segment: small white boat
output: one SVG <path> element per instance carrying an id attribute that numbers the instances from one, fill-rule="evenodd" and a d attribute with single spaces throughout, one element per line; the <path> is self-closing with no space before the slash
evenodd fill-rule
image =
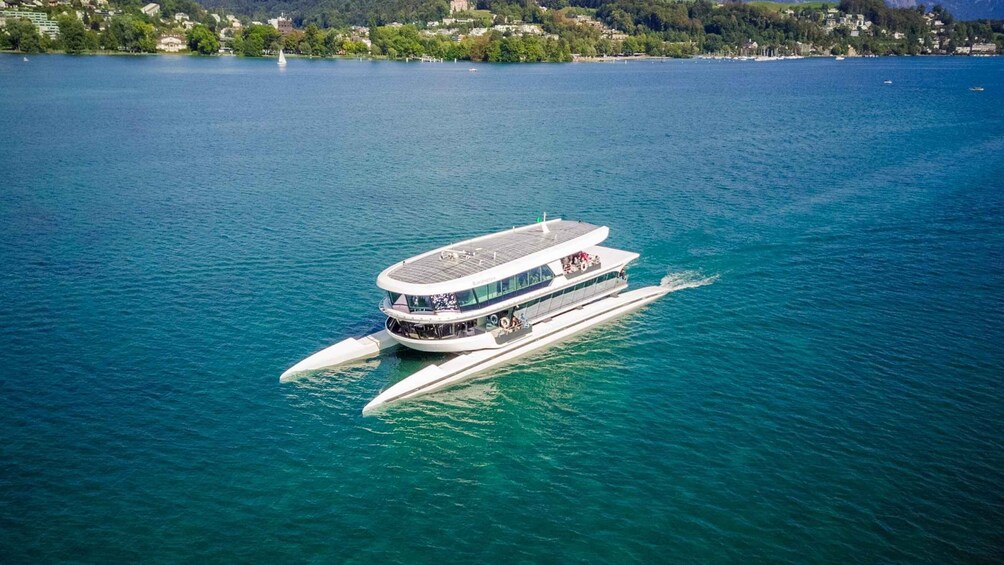
<path id="1" fill-rule="evenodd" d="M 841 61 L 845 60 L 845 57 L 843 56 L 836 56 L 835 59 L 837 61 Z"/>
<path id="2" fill-rule="evenodd" d="M 278 62 L 276 63 L 280 66 L 284 66 L 288 63 L 287 62 L 282 49 L 280 49 L 278 57 Z"/>
<path id="3" fill-rule="evenodd" d="M 894 84 L 893 83 L 893 81 L 891 80 L 886 80 L 882 83 L 888 85 Z"/>
<path id="4" fill-rule="evenodd" d="M 477 72 L 477 69 L 472 67 L 467 70 L 470 72 Z"/>
<path id="5" fill-rule="evenodd" d="M 26 57 L 23 57 L 23 62 L 27 62 L 30 60 Z"/>
<path id="6" fill-rule="evenodd" d="M 975 87 L 970 87 L 970 89 L 969 90 L 973 92 L 982 92 L 984 91 L 984 87 L 980 86 L 973 86 Z"/>

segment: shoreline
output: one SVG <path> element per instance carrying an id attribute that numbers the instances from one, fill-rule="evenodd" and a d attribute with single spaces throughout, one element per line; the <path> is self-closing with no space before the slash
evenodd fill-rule
<path id="1" fill-rule="evenodd" d="M 677 57 L 653 55 L 595 56 L 573 56 L 572 61 L 495 62 L 483 61 L 477 62 L 467 59 L 431 61 L 421 61 L 417 58 L 390 58 L 383 56 L 308 56 L 296 54 L 285 54 L 288 59 L 311 60 L 337 60 L 380 61 L 412 63 L 501 64 L 605 63 L 613 63 L 634 61 L 638 62 L 643 61 L 699 60 L 745 62 L 769 62 L 814 59 L 837 59 L 837 55 L 819 55 L 768 57 L 742 56 L 722 56 L 705 54 Z M 165 56 L 170 57 L 216 58 L 233 57 L 251 60 L 276 60 L 277 56 L 250 57 L 231 53 L 221 53 L 210 55 L 203 55 L 188 51 L 172 52 L 139 53 L 116 51 L 92 51 L 77 53 L 69 53 L 59 50 L 32 53 L 8 50 L 0 50 L 0 55 L 9 55 L 29 57 L 51 55 L 80 56 L 114 56 L 137 57 Z M 1002 54 L 982 55 L 950 54 L 933 54 L 909 55 L 847 55 L 839 56 L 848 59 L 927 58 L 1000 58 Z"/>

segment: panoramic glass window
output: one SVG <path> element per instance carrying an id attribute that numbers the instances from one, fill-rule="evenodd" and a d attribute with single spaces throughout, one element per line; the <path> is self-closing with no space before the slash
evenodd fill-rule
<path id="1" fill-rule="evenodd" d="M 545 285 L 554 277 L 552 272 L 546 265 L 525 271 L 504 279 L 466 290 L 429 296 L 407 296 L 391 292 L 386 293 L 394 307 L 415 312 L 441 312 L 474 310 L 532 291 Z"/>
<path id="2" fill-rule="evenodd" d="M 456 292 L 457 302 L 461 310 L 463 310 L 467 307 L 472 306 L 476 306 L 477 300 L 473 290 L 464 290 Z"/>

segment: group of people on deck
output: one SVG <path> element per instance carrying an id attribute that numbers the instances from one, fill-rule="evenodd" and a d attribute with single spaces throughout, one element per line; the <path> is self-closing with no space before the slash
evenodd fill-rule
<path id="1" fill-rule="evenodd" d="M 475 320 L 469 320 L 460 322 L 443 324 L 421 324 L 404 321 L 393 320 L 393 325 L 390 329 L 396 333 L 415 339 L 441 339 L 461 337 L 467 337 L 473 335 L 477 332 L 477 325 Z"/>
<path id="2" fill-rule="evenodd" d="M 456 295 L 453 293 L 441 294 L 431 295 L 430 297 L 434 310 L 438 311 L 449 310 L 459 310 L 458 301 Z"/>
<path id="3" fill-rule="evenodd" d="M 524 313 L 517 314 L 516 310 L 514 309 L 511 316 L 507 316 L 505 311 L 499 313 L 489 318 L 489 327 L 494 326 L 498 328 L 502 334 L 512 333 L 530 325 L 526 319 Z"/>
<path id="4" fill-rule="evenodd" d="M 564 272 L 567 274 L 579 271 L 584 271 L 598 262 L 598 256 L 592 256 L 583 251 L 574 254 L 564 258 L 561 261 Z"/>

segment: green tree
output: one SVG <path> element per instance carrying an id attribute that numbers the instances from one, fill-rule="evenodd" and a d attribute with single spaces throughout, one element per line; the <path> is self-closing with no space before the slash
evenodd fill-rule
<path id="1" fill-rule="evenodd" d="M 302 44 L 301 51 L 309 55 L 326 55 L 325 50 L 324 37 L 317 25 L 311 23 L 306 28 L 304 32 L 304 37 L 300 44 Z"/>
<path id="2" fill-rule="evenodd" d="M 353 41 L 347 38 L 342 44 L 341 48 L 347 55 L 364 55 L 369 53 L 369 48 L 363 41 Z"/>
<path id="3" fill-rule="evenodd" d="M 395 26 L 384 26 L 371 29 L 370 35 L 373 46 L 391 58 L 404 57 L 413 57 L 422 54 L 424 50 L 417 28 L 413 25 Z"/>
<path id="4" fill-rule="evenodd" d="M 323 38 L 322 40 L 324 52 L 328 55 L 337 55 L 343 48 L 344 43 L 339 33 L 336 30 L 330 29 L 323 33 Z"/>
<path id="5" fill-rule="evenodd" d="M 523 39 L 523 52 L 524 60 L 530 62 L 541 62 L 546 60 L 546 55 L 544 47 L 540 39 L 536 36 L 525 36 Z"/>
<path id="6" fill-rule="evenodd" d="M 251 57 L 261 57 L 267 52 L 277 51 L 280 47 L 282 36 L 276 29 L 269 25 L 252 25 L 242 30 L 233 45 L 235 53 Z"/>
<path id="7" fill-rule="evenodd" d="M 60 32 L 60 37 L 65 51 L 72 54 L 81 53 L 92 48 L 89 42 L 88 31 L 82 22 L 74 16 L 68 15 L 62 15 L 57 20 Z"/>
<path id="8" fill-rule="evenodd" d="M 156 51 L 156 38 L 154 26 L 132 15 L 125 15 L 113 17 L 102 40 L 106 48 L 116 50 L 136 53 L 147 52 L 152 53 Z"/>
<path id="9" fill-rule="evenodd" d="M 525 54 L 521 39 L 516 36 L 504 37 L 499 48 L 499 62 L 520 62 L 524 60 Z"/>
<path id="10" fill-rule="evenodd" d="M 205 25 L 199 24 L 192 27 L 187 33 L 186 37 L 188 46 L 191 51 L 203 55 L 211 55 L 219 52 L 220 46 L 220 42 L 216 35 Z"/>
<path id="11" fill-rule="evenodd" d="M 7 42 L 13 50 L 28 53 L 35 53 L 44 51 L 42 39 L 37 29 L 31 21 L 25 18 L 19 18 L 12 20 L 8 20 L 5 27 Z"/>

